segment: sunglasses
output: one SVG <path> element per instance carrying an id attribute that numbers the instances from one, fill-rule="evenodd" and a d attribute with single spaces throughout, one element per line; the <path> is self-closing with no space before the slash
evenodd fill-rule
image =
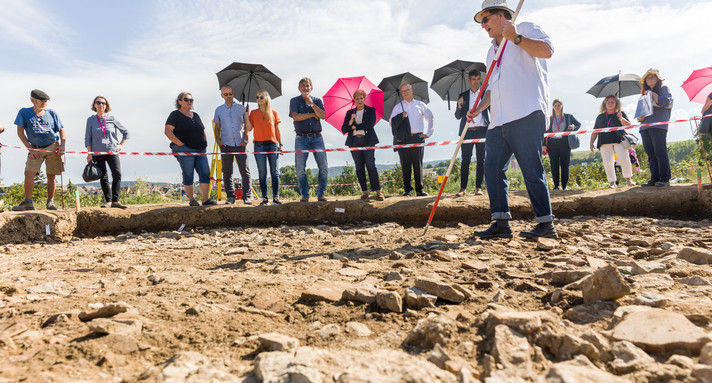
<path id="1" fill-rule="evenodd" d="M 488 22 L 490 18 L 491 17 L 496 15 L 498 13 L 493 13 L 495 14 L 491 14 L 485 17 L 483 17 L 481 23 L 484 24 L 488 23 Z"/>
<path id="2" fill-rule="evenodd" d="M 194 99 L 190 98 L 183 98 L 182 100 L 185 102 L 194 102 Z"/>
<path id="3" fill-rule="evenodd" d="M 100 101 L 96 101 L 93 103 L 100 105 L 106 105 L 106 102 Z"/>
<path id="4" fill-rule="evenodd" d="M 261 100 L 261 99 L 265 99 L 265 97 L 263 96 L 256 96 L 256 99 Z"/>
<path id="5" fill-rule="evenodd" d="M 233 93 L 223 93 L 223 96 L 227 97 L 229 96 L 233 96 Z"/>

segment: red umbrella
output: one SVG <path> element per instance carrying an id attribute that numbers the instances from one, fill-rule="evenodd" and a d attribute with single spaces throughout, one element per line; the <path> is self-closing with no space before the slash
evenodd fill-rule
<path id="1" fill-rule="evenodd" d="M 365 104 L 376 109 L 377 121 L 383 117 L 384 113 L 383 91 L 376 86 L 364 76 L 357 77 L 339 78 L 336 82 L 326 93 L 323 98 L 326 116 L 326 122 L 337 128 L 341 133 L 341 127 L 348 110 L 355 107 L 353 100 L 353 93 L 357 90 L 361 89 L 366 93 Z"/>
<path id="2" fill-rule="evenodd" d="M 683 90 L 686 92 L 691 102 L 694 102 L 704 104 L 709 94 L 712 93 L 712 67 L 695 70 L 682 85 Z"/>

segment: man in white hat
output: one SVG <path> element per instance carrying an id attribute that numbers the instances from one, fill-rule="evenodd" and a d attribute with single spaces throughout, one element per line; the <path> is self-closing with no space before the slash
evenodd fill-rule
<path id="1" fill-rule="evenodd" d="M 484 0 L 482 10 L 473 17 L 492 38 L 492 45 L 488 52 L 487 63 L 492 62 L 500 45 L 508 41 L 501 57 L 495 64 L 488 85 L 488 90 L 474 113 L 470 112 L 467 116 L 473 119 L 489 106 L 490 110 L 490 122 L 486 136 L 485 175 L 493 223 L 488 229 L 473 234 L 481 238 L 509 238 L 513 235 L 508 221 L 512 218 L 509 208 L 507 170 L 511 156 L 514 155 L 522 172 L 537 224 L 533 230 L 519 232 L 523 236 L 529 238 L 545 237 L 558 238 L 554 225 L 547 180 L 542 162 L 542 149 L 549 105 L 548 70 L 546 60 L 552 56 L 554 50 L 547 34 L 538 26 L 527 21 L 514 26 L 512 20 L 514 12 L 509 8 L 505 0 Z"/>

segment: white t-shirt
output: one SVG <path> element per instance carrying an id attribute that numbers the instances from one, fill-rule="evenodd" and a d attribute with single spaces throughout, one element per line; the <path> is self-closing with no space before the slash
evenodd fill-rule
<path id="1" fill-rule="evenodd" d="M 523 118 L 538 110 L 542 110 L 545 115 L 549 115 L 549 91 L 547 60 L 534 57 L 521 48 L 510 41 L 508 42 L 502 55 L 500 65 L 496 64 L 490 77 L 488 88 L 490 92 L 490 129 Z M 517 31 L 524 36 L 545 41 L 553 48 L 549 36 L 537 25 L 530 22 L 524 22 L 517 25 Z M 487 55 L 487 62 L 491 63 L 496 54 L 497 45 L 494 39 Z"/>

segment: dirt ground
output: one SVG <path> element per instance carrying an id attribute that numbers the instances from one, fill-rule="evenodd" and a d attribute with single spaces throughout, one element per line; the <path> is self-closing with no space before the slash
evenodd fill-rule
<path id="1" fill-rule="evenodd" d="M 423 236 L 423 227 L 434 198 L 388 198 L 385 202 L 350 200 L 262 207 L 228 206 L 201 208 L 155 206 L 73 212 L 1 213 L 0 258 L 0 382 L 268 381 L 273 382 L 315 382 L 542 381 L 556 372 L 578 367 L 594 380 L 547 380 L 552 381 L 596 381 L 597 374 L 612 374 L 608 381 L 691 382 L 712 380 L 712 342 L 708 344 L 712 328 L 712 270 L 703 257 L 712 250 L 712 223 L 709 219 L 712 191 L 698 195 L 694 186 L 675 187 L 666 193 L 635 188 L 593 192 L 552 193 L 560 240 L 533 241 L 520 238 L 479 241 L 470 237 L 474 229 L 483 229 L 490 218 L 486 197 L 445 198 L 432 228 Z M 699 333 L 659 347 L 619 340 L 618 327 L 628 311 L 653 307 L 680 315 Z M 609 265 L 627 289 L 617 297 L 589 303 L 582 280 Z M 438 282 L 440 290 L 459 290 L 464 300 L 439 296 L 428 303 L 413 303 L 406 297 L 426 280 Z M 531 210 L 524 194 L 512 197 L 515 233 L 532 227 Z M 333 355 L 315 362 L 291 362 L 268 372 L 268 359 L 279 354 L 291 359 L 301 353 L 314 361 L 317 355 Z M 273 332 L 293 339 L 275 346 L 263 337 Z M 685 247 L 700 252 L 703 261 L 683 257 Z M 360 373 L 344 370 L 372 357 Z M 510 350 L 526 348 L 524 358 Z M 501 318 L 519 315 L 519 321 Z"/>

